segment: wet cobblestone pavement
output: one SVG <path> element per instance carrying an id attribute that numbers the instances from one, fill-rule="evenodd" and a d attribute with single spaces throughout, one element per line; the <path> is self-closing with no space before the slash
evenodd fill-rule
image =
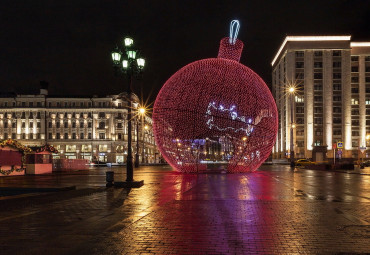
<path id="1" fill-rule="evenodd" d="M 0 254 L 217 254 L 357 254 L 370 252 L 370 176 L 366 175 L 298 169 L 291 171 L 289 167 L 284 165 L 264 166 L 256 173 L 240 174 L 204 174 L 196 175 L 175 173 L 169 166 L 141 167 L 135 171 L 135 180 L 144 180 L 145 185 L 138 189 L 128 189 L 105 188 L 105 168 L 70 173 L 39 176 L 5 177 L 0 182 L 2 186 L 14 186 L 21 182 L 25 186 L 76 186 L 78 190 L 73 190 L 19 197 L 15 199 L 3 198 L 0 202 Z M 115 172 L 115 180 L 124 180 L 124 168 L 113 168 Z"/>

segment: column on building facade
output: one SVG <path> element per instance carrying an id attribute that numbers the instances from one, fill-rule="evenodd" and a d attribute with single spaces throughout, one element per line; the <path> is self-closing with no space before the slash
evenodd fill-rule
<path id="1" fill-rule="evenodd" d="M 279 111 L 281 119 L 280 122 L 280 135 L 281 147 L 280 149 L 282 153 L 283 153 L 287 152 L 285 136 L 286 137 L 285 129 L 286 131 L 286 122 L 285 124 L 286 119 L 284 106 L 286 105 L 286 99 L 285 82 L 284 77 L 285 79 L 284 64 L 284 59 L 283 57 L 278 66 L 279 66 L 278 69 L 280 73 L 278 83 L 279 90 L 283 92 L 279 94 L 282 96 L 279 99 L 280 107 Z"/>
<path id="2" fill-rule="evenodd" d="M 291 111 L 293 111 L 293 121 L 295 121 L 295 100 L 293 100 L 293 107 L 292 105 L 292 101 L 291 96 L 295 97 L 291 93 L 287 93 L 287 92 L 289 88 L 288 87 L 292 85 L 296 86 L 297 85 L 293 83 L 296 81 L 295 72 L 295 52 L 293 51 L 288 51 L 285 58 L 286 79 L 285 84 L 286 84 L 285 88 L 286 92 L 286 118 L 287 122 L 286 129 L 286 134 L 287 140 L 287 144 L 286 144 L 290 151 L 290 141 L 293 140 L 293 144 L 295 145 L 296 144 L 295 135 L 294 136 L 295 131 L 295 129 L 293 133 L 293 137 L 290 137 L 290 130 L 293 123 L 292 124 L 291 117 Z M 295 154 L 296 152 L 296 145 L 295 147 Z"/>
<path id="3" fill-rule="evenodd" d="M 29 132 L 30 134 L 29 125 L 29 118 L 30 112 L 28 112 L 30 111 L 26 112 L 25 117 L 25 138 L 28 139 L 29 139 Z"/>
<path id="4" fill-rule="evenodd" d="M 323 139 L 324 145 L 326 145 L 328 150 L 332 150 L 333 138 L 333 79 L 332 81 L 333 73 L 333 69 L 332 52 L 329 50 L 324 50 L 323 53 Z"/>
<path id="5" fill-rule="evenodd" d="M 273 95 L 278 109 L 280 108 L 279 103 L 280 100 L 279 99 L 280 97 L 278 88 L 277 83 L 277 73 L 276 69 L 275 69 L 272 74 L 273 74 L 272 81 L 273 91 L 274 95 Z M 280 139 L 279 134 L 279 130 L 278 128 L 278 132 L 273 150 L 274 150 L 273 156 L 276 158 L 280 157 L 278 155 L 280 151 L 280 147 L 279 145 Z M 278 113 L 278 117 L 280 120 L 280 117 Z"/>
<path id="6" fill-rule="evenodd" d="M 93 139 L 97 139 L 96 133 L 96 129 L 97 121 L 98 114 L 92 113 L 92 137 Z"/>
<path id="7" fill-rule="evenodd" d="M 110 113 L 109 124 L 109 135 L 111 139 L 111 140 L 115 140 L 116 139 L 115 132 L 115 127 L 114 123 L 115 113 L 113 112 Z"/>
<path id="8" fill-rule="evenodd" d="M 359 146 L 366 147 L 366 105 L 365 98 L 366 94 L 365 81 L 365 58 L 362 54 L 362 56 L 359 56 L 359 112 L 360 138 L 360 142 Z"/>
<path id="9" fill-rule="evenodd" d="M 41 139 L 43 140 L 47 138 L 46 135 L 46 124 L 45 126 L 46 119 L 46 115 L 44 111 L 41 111 L 40 116 L 41 117 L 40 120 L 41 123 L 40 134 Z"/>
<path id="10" fill-rule="evenodd" d="M 343 127 L 344 133 L 342 133 L 345 151 L 343 156 L 347 158 L 352 156 L 351 149 L 352 149 L 351 118 L 351 61 L 350 50 L 343 50 L 342 53 L 342 110 L 343 108 L 342 115 L 343 121 L 342 125 Z"/>
<path id="11" fill-rule="evenodd" d="M 313 105 L 314 99 L 314 72 L 313 68 L 314 56 L 313 50 L 306 50 L 304 56 L 304 63 L 305 67 L 304 70 L 304 103 L 305 121 L 304 119 L 305 127 L 305 157 L 312 157 L 313 142 L 314 134 L 314 125 L 313 127 L 314 117 L 313 113 L 314 109 Z"/>
<path id="12" fill-rule="evenodd" d="M 17 119 L 16 124 L 17 122 L 16 131 L 16 137 L 17 139 L 21 139 L 21 133 L 22 125 L 21 127 L 22 122 L 21 117 L 21 112 L 16 112 L 16 117 Z"/>

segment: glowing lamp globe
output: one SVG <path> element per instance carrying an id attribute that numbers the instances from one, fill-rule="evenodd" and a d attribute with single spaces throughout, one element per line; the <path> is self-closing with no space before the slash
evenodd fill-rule
<path id="1" fill-rule="evenodd" d="M 276 139 L 278 119 L 276 104 L 266 84 L 254 71 L 239 62 L 244 43 L 231 36 L 221 40 L 218 57 L 200 60 L 189 64 L 179 70 L 168 79 L 160 91 L 155 102 L 153 112 L 153 129 L 157 145 L 162 155 L 169 164 L 179 171 L 192 173 L 203 172 L 215 169 L 224 169 L 230 173 L 255 171 L 267 159 L 271 152 Z"/>

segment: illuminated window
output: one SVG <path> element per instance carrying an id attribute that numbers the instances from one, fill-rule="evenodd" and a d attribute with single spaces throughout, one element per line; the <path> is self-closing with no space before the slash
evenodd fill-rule
<path id="1" fill-rule="evenodd" d="M 295 102 L 299 103 L 304 102 L 304 97 L 302 96 L 295 96 Z"/>
<path id="2" fill-rule="evenodd" d="M 82 145 L 82 152 L 91 152 L 91 145 Z"/>
<path id="3" fill-rule="evenodd" d="M 352 98 L 351 100 L 351 104 L 354 105 L 358 105 L 359 101 L 358 103 L 358 99 Z"/>
<path id="4" fill-rule="evenodd" d="M 314 146 L 321 146 L 321 142 L 322 143 L 320 140 L 316 140 L 314 143 Z"/>
<path id="5" fill-rule="evenodd" d="M 107 145 L 101 145 L 100 143 L 99 147 L 99 151 L 102 152 L 107 152 Z"/>
<path id="6" fill-rule="evenodd" d="M 66 152 L 76 152 L 76 145 L 66 145 Z"/>

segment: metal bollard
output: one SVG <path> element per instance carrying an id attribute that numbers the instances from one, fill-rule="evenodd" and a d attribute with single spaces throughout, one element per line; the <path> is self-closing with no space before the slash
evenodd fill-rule
<path id="1" fill-rule="evenodd" d="M 107 171 L 106 174 L 106 187 L 111 187 L 113 186 L 114 178 L 114 171 Z"/>

